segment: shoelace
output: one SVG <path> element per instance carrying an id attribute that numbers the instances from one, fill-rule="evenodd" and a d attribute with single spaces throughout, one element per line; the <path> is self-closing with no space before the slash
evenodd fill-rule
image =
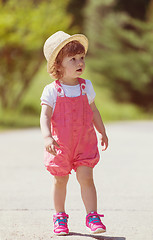
<path id="1" fill-rule="evenodd" d="M 100 222 L 100 218 L 96 216 L 93 216 L 89 217 L 89 223 L 94 222 L 92 223 Z"/>
<path id="2" fill-rule="evenodd" d="M 91 214 L 93 213 L 90 213 L 88 219 L 89 219 L 89 223 L 94 222 L 92 223 L 101 222 L 100 217 L 104 217 L 104 215 L 95 213 Z"/>
<path id="3" fill-rule="evenodd" d="M 61 225 L 65 226 L 65 223 L 67 223 L 67 218 L 61 218 L 63 219 L 57 218 L 58 219 L 54 222 L 56 223 L 57 221 L 59 225 Z"/>

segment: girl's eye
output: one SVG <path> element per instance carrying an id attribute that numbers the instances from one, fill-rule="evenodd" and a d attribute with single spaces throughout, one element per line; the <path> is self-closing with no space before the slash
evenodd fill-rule
<path id="1" fill-rule="evenodd" d="M 75 61 L 75 58 L 73 56 L 72 61 Z"/>
<path id="2" fill-rule="evenodd" d="M 80 60 L 84 60 L 84 56 L 80 58 L 82 59 Z"/>

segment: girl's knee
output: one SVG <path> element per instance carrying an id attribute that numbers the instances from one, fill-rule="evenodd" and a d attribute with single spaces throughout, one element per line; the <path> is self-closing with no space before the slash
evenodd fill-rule
<path id="1" fill-rule="evenodd" d="M 85 166 L 82 166 L 78 167 L 78 168 L 76 172 L 76 176 L 78 181 L 80 185 L 89 185 L 93 183 L 93 169 Z"/>
<path id="2" fill-rule="evenodd" d="M 66 185 L 68 181 L 69 177 L 69 175 L 65 175 L 67 176 L 54 176 L 54 184 L 62 185 Z"/>

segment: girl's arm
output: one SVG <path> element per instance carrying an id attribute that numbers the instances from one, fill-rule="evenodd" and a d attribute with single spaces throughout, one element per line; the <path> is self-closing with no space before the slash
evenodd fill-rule
<path id="1" fill-rule="evenodd" d="M 92 102 L 90 105 L 91 108 L 93 112 L 93 122 L 95 127 L 100 134 L 101 140 L 101 145 L 103 146 L 103 150 L 106 150 L 108 146 L 108 138 L 106 134 L 105 126 L 104 125 L 100 114 L 95 104 L 95 102 Z"/>
<path id="2" fill-rule="evenodd" d="M 52 154 L 55 155 L 56 155 L 56 153 L 55 146 L 60 147 L 57 143 L 53 138 L 51 132 L 51 128 L 50 123 L 51 125 L 52 108 L 50 106 L 46 105 L 42 105 L 42 107 L 40 119 L 40 125 L 42 134 L 44 139 L 44 143 L 46 150 L 47 151 Z"/>

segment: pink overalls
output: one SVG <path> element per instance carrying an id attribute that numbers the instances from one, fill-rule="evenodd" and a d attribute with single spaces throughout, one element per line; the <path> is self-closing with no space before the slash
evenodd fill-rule
<path id="1" fill-rule="evenodd" d="M 48 171 L 53 175 L 60 176 L 64 176 L 70 174 L 73 168 L 76 172 L 77 167 L 82 165 L 94 168 L 94 166 L 98 163 L 99 159 L 99 154 L 97 146 L 97 139 L 95 131 L 93 125 L 93 113 L 90 107 L 85 91 L 85 85 L 86 83 L 84 79 L 79 78 L 80 90 L 80 96 L 76 97 L 66 97 L 63 89 L 59 81 L 55 81 L 55 85 L 58 94 L 55 107 L 51 121 L 51 129 L 52 135 L 55 140 L 60 146 L 60 148 L 55 147 L 58 154 L 55 156 L 45 151 L 45 165 Z"/>

